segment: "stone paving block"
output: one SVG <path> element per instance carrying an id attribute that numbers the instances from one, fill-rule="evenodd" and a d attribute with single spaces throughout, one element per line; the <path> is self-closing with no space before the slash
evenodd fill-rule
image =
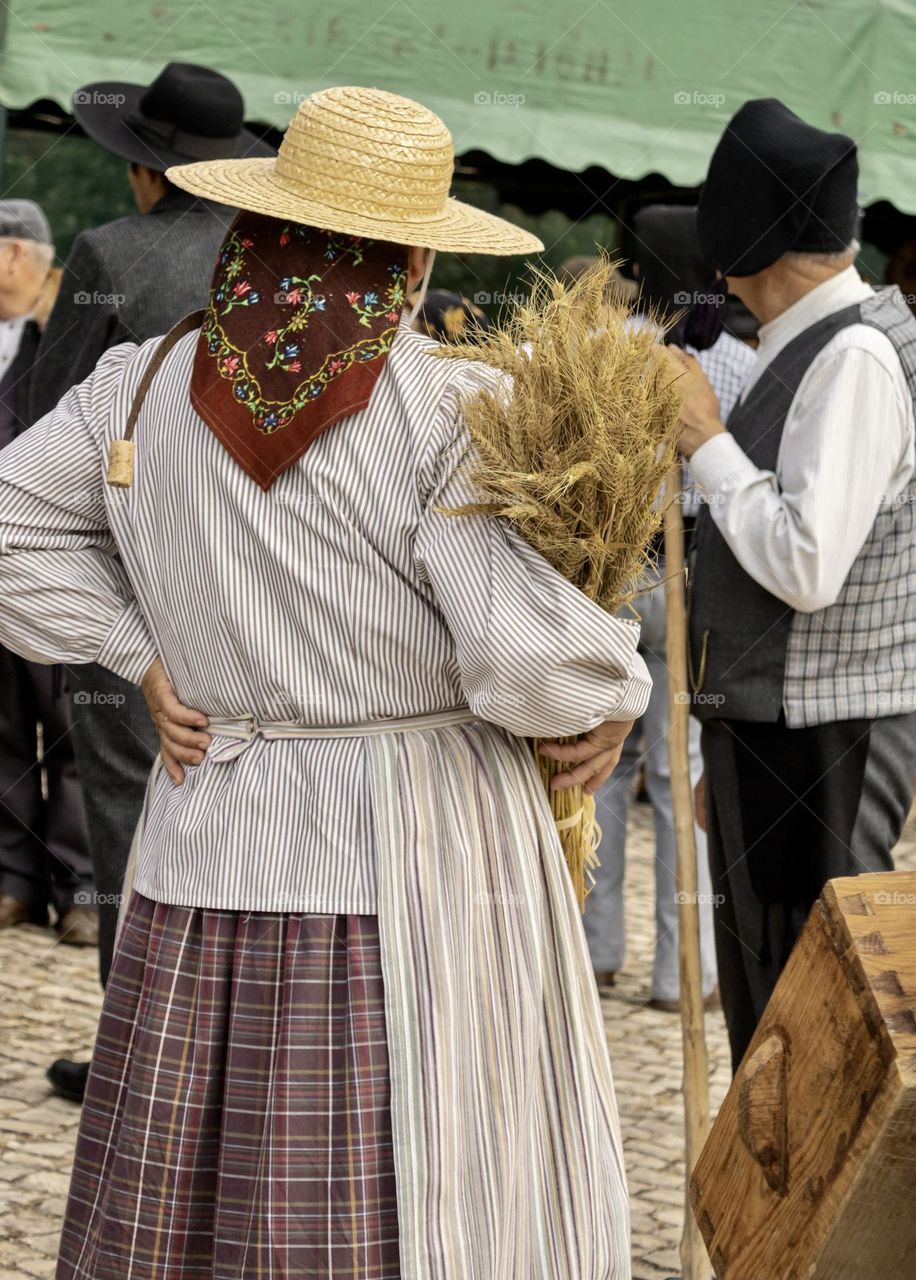
<path id="1" fill-rule="evenodd" d="M 0 1131 L 11 1133 L 21 1133 L 28 1136 L 34 1135 L 36 1131 L 36 1125 L 34 1120 L 23 1120 L 16 1116 L 8 1116 L 0 1118 Z"/>
<path id="2" fill-rule="evenodd" d="M 656 1211 L 654 1215 L 654 1220 L 658 1223 L 666 1227 L 672 1227 L 679 1230 L 683 1223 L 683 1197 L 681 1206 L 677 1210 L 673 1207 L 661 1208 Z"/>
<path id="3" fill-rule="evenodd" d="M 24 1185 L 31 1187 L 43 1192 L 57 1194 L 66 1194 L 69 1186 L 69 1174 L 65 1171 L 52 1168 L 29 1173 L 23 1181 Z"/>
<path id="4" fill-rule="evenodd" d="M 34 1206 L 34 1190 L 30 1188 L 13 1183 L 7 1181 L 0 1192 L 0 1205 L 5 1209 L 18 1205 Z M 40 1212 L 44 1213 L 43 1206 L 38 1206 Z"/>
<path id="5" fill-rule="evenodd" d="M 653 1155 L 648 1155 L 641 1153 L 639 1157 L 639 1167 L 646 1170 L 653 1171 L 661 1170 L 665 1168 L 665 1162 L 661 1159 Z"/>
<path id="6" fill-rule="evenodd" d="M 672 1177 L 666 1184 L 655 1183 L 645 1194 L 643 1201 L 656 1223 L 661 1220 L 660 1215 L 670 1208 L 676 1208 L 682 1212 L 686 1201 L 686 1188 L 681 1177 Z M 682 1170 L 678 1169 L 676 1174 L 680 1175 Z"/>
<path id="7" fill-rule="evenodd" d="M 65 1210 L 67 1197 L 66 1193 L 56 1196 L 50 1196 L 38 1205 L 38 1211 L 51 1222 L 62 1222 L 63 1216 Z"/>
<path id="8" fill-rule="evenodd" d="M 27 1278 L 34 1280 L 53 1280 L 55 1269 L 55 1257 L 48 1258 L 38 1254 L 26 1253 L 20 1260 L 18 1265 Z"/>
<path id="9" fill-rule="evenodd" d="M 645 1261 L 653 1265 L 661 1275 L 673 1275 L 679 1270 L 679 1258 L 676 1248 L 657 1250 L 646 1257 Z"/>
<path id="10" fill-rule="evenodd" d="M 20 1210 L 13 1214 L 6 1215 L 0 1218 L 3 1236 L 12 1241 L 25 1239 L 30 1240 L 35 1234 L 48 1232 L 55 1225 L 38 1212 L 36 1203 L 34 1211 L 26 1211 Z"/>
<path id="11" fill-rule="evenodd" d="M 15 1079 L 11 1078 L 5 1079 L 2 1084 L 4 1101 L 14 1103 L 16 1110 L 45 1102 L 49 1098 L 50 1088 L 43 1074 L 30 1067 L 21 1077 Z"/>
<path id="12" fill-rule="evenodd" d="M 56 1257 L 59 1244 L 60 1236 L 59 1232 L 51 1232 L 33 1235 L 29 1238 L 29 1247 L 47 1256 Z"/>
<path id="13" fill-rule="evenodd" d="M 49 1163 L 60 1164 L 67 1162 L 72 1154 L 72 1142 L 57 1140 L 31 1141 L 27 1149 L 30 1155 L 47 1159 Z M 11 1142 L 10 1149 L 18 1149 L 20 1144 L 14 1146 Z"/>

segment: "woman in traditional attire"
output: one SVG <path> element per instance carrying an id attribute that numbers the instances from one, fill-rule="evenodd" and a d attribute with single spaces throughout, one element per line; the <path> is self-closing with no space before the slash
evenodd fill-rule
<path id="1" fill-rule="evenodd" d="M 409 100 L 360 88 L 318 92 L 299 108 L 276 160 L 218 161 L 169 171 L 176 185 L 241 208 L 216 262 L 209 308 L 163 340 L 118 346 L 41 421 L 0 455 L 0 641 L 38 661 L 97 662 L 146 687 L 163 733 L 163 767 L 154 767 L 136 847 L 136 866 L 90 1072 L 60 1250 L 59 1280 L 261 1280 L 622 1280 L 629 1275 L 627 1198 L 609 1059 L 582 924 L 528 736 L 584 735 L 574 776 L 599 782 L 611 769 L 626 724 L 645 709 L 650 683 L 636 651 L 638 628 L 594 606 L 501 522 L 445 514 L 470 498 L 460 400 L 496 377 L 476 364 L 434 358 L 435 343 L 410 329 L 403 298 L 428 276 L 432 249 L 513 254 L 542 247 L 530 234 L 449 198 L 452 141 L 439 118 Z"/>

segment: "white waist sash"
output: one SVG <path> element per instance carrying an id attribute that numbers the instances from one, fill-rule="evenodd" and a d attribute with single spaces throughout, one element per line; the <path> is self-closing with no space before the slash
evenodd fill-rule
<path id="1" fill-rule="evenodd" d="M 372 737 L 386 734 L 438 729 L 472 721 L 478 718 L 465 706 L 425 714 L 394 719 L 368 721 L 329 726 L 312 726 L 295 722 L 263 721 L 252 715 L 235 718 L 212 718 L 204 731 L 217 738 L 225 738 L 226 742 L 212 744 L 207 753 L 208 759 L 222 763 L 236 758 L 252 740 L 258 737 L 268 741 L 295 739 L 336 739 L 358 737 Z"/>
<path id="2" fill-rule="evenodd" d="M 437 729 L 470 722 L 478 718 L 465 706 L 414 716 L 330 726 L 310 726 L 295 722 L 263 721 L 252 715 L 235 718 L 211 718 L 205 731 L 221 741 L 212 743 L 206 754 L 208 759 L 221 764 L 237 759 L 257 736 L 266 741 L 300 739 L 336 739 L 358 737 L 375 737 L 387 734 Z M 118 924 L 119 931 L 133 885 L 138 852 L 144 829 L 146 815 L 162 765 L 161 756 L 156 756 L 147 784 L 143 808 L 134 835 L 123 882 Z"/>

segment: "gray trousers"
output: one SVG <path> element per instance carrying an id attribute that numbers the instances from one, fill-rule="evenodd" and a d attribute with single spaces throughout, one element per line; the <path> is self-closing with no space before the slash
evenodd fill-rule
<path id="1" fill-rule="evenodd" d="M 111 966 L 121 892 L 133 834 L 143 806 L 146 784 L 159 744 L 141 690 L 106 669 L 92 664 L 75 669 L 74 685 L 78 682 L 73 698 L 76 754 L 82 780 L 99 916 L 99 958 L 101 979 L 104 986 Z"/>
<path id="2" fill-rule="evenodd" d="M 891 852 L 901 833 L 912 803 L 912 782 L 916 759 L 916 717 L 912 713 L 870 721 L 849 721 L 803 729 L 714 719 L 703 725 L 702 743 L 706 772 L 710 864 L 716 897 L 715 924 L 721 991 L 735 1069 L 739 1064 L 810 909 L 829 878 L 894 869 Z"/>
<path id="3" fill-rule="evenodd" d="M 653 680 L 649 706 L 626 743 L 619 766 L 596 798 L 597 818 L 602 831 L 596 882 L 587 899 L 583 922 L 594 969 L 618 970 L 623 966 L 626 946 L 625 931 L 624 882 L 627 824 L 632 785 L 641 762 L 645 767 L 646 785 L 652 805 L 655 829 L 655 947 L 651 989 L 652 997 L 675 1001 L 679 995 L 678 940 L 678 908 L 676 888 L 676 848 L 667 743 L 668 711 L 664 588 L 661 584 L 635 601 L 641 622 L 640 649 Z M 698 882 L 703 990 L 708 995 L 717 984 L 711 889 L 705 836 L 697 827 Z M 690 761 L 694 783 L 702 771 L 698 725 L 691 720 Z"/>

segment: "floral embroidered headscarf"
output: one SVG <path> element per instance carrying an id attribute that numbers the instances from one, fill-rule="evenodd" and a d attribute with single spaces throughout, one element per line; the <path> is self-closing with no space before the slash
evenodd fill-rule
<path id="1" fill-rule="evenodd" d="M 319 434 L 334 423 L 366 407 L 391 346 L 405 300 L 407 249 L 393 244 L 329 232 L 244 211 L 236 217 L 220 249 L 194 361 L 190 390 L 192 406 L 242 468 L 265 490 L 300 457 Z"/>

